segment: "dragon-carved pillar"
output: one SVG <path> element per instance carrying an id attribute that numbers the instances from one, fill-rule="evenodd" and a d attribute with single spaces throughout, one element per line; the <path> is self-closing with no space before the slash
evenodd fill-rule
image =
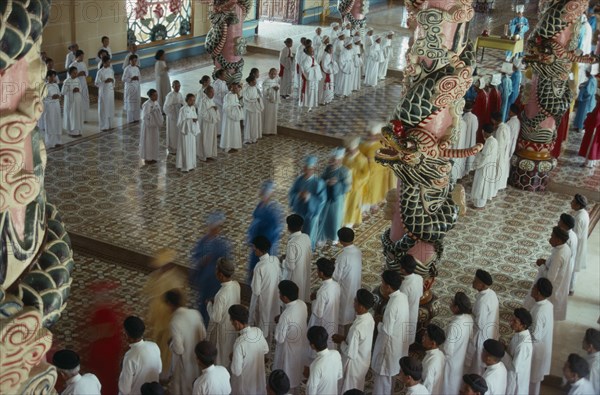
<path id="1" fill-rule="evenodd" d="M 0 394 L 43 394 L 52 392 L 57 376 L 56 369 L 45 362 L 45 356 L 52 344 L 52 333 L 47 329 L 58 320 L 65 306 L 71 283 L 71 272 L 74 264 L 70 241 L 57 209 L 47 201 L 44 186 L 44 172 L 46 164 L 46 153 L 42 137 L 36 125 L 43 109 L 45 66 L 40 58 L 42 30 L 49 17 L 51 0 L 5 0 L 0 10 L 0 40 L 2 47 L 0 54 L 0 287 Z"/>
<path id="2" fill-rule="evenodd" d="M 351 23 L 353 29 L 362 31 L 366 26 L 366 15 L 369 10 L 369 0 L 340 0 L 338 3 L 338 11 L 339 11 L 343 21 Z"/>
<path id="3" fill-rule="evenodd" d="M 242 56 L 246 51 L 246 42 L 243 36 L 243 22 L 252 4 L 252 0 L 215 0 L 213 10 L 209 15 L 212 27 L 207 34 L 205 48 L 210 53 L 215 65 L 215 70 L 222 69 L 226 71 L 227 82 L 241 82 L 243 75 L 243 71 L 244 61 Z"/>
<path id="4" fill-rule="evenodd" d="M 582 63 L 593 63 L 597 59 L 592 56 L 577 56 L 574 52 L 576 48 L 581 16 L 587 10 L 588 0 L 547 0 L 539 4 L 539 19 L 528 40 L 528 52 L 523 60 L 532 74 L 531 80 L 523 90 L 526 102 L 525 108 L 521 115 L 521 128 L 516 151 L 511 160 L 510 184 L 522 190 L 537 191 L 544 191 L 549 181 L 549 173 L 556 167 L 556 159 L 550 155 L 556 140 L 556 131 L 573 98 L 573 93 L 569 86 L 569 75 L 573 62 Z"/>

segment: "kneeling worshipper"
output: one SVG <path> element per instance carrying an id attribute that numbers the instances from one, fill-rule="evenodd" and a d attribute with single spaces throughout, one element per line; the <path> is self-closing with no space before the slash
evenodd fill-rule
<path id="1" fill-rule="evenodd" d="M 488 201 L 494 196 L 496 187 L 496 174 L 497 172 L 496 165 L 498 157 L 498 142 L 493 136 L 494 129 L 491 123 L 483 126 L 483 132 L 485 144 L 483 148 L 476 156 L 473 165 L 475 172 L 471 194 L 471 198 L 474 208 L 479 209 L 483 209 Z"/>
<path id="2" fill-rule="evenodd" d="M 78 354 L 71 350 L 63 349 L 55 353 L 52 358 L 52 364 L 56 367 L 59 374 L 66 384 L 65 389 L 60 393 L 66 395 L 77 395 L 81 394 L 90 395 L 101 395 L 101 384 L 98 379 L 94 374 L 88 373 L 80 375 L 80 359 Z"/>

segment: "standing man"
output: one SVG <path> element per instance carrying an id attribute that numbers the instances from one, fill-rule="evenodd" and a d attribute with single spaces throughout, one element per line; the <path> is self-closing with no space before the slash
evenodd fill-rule
<path id="1" fill-rule="evenodd" d="M 78 354 L 71 350 L 65 349 L 56 352 L 53 356 L 52 364 L 56 367 L 59 374 L 65 382 L 65 387 L 61 394 L 68 395 L 76 395 L 80 394 L 91 395 L 101 395 L 101 385 L 98 379 L 94 374 L 88 373 L 80 375 L 80 359 Z"/>
<path id="2" fill-rule="evenodd" d="M 427 327 L 422 339 L 423 345 L 426 351 L 422 362 L 423 368 L 423 384 L 432 395 L 444 395 L 443 389 L 444 379 L 444 375 L 446 358 L 444 354 L 439 348 L 446 340 L 446 335 L 443 329 L 434 324 L 429 324 Z"/>
<path id="3" fill-rule="evenodd" d="M 330 162 L 321 175 L 321 177 L 326 185 L 326 202 L 320 220 L 318 245 L 322 246 L 329 241 L 334 245 L 338 243 L 337 231 L 341 228 L 344 217 L 345 199 L 350 186 L 349 174 L 348 169 L 341 164 L 345 154 L 345 148 L 337 148 L 332 151 Z"/>
<path id="4" fill-rule="evenodd" d="M 355 309 L 354 302 L 356 294 L 362 283 L 362 254 L 359 248 L 353 244 L 355 235 L 353 230 L 344 226 L 337 232 L 342 248 L 335 261 L 335 270 L 333 274 L 333 279 L 339 283 L 341 288 L 340 309 L 339 324 L 341 328 L 337 329 L 341 333 L 346 333 L 344 327 L 351 324 L 355 318 Z"/>
<path id="5" fill-rule="evenodd" d="M 417 265 L 415 258 L 411 255 L 404 255 L 400 261 L 400 272 L 404 277 L 400 290 L 403 293 L 407 296 L 409 305 L 409 324 L 408 329 L 409 345 L 415 342 L 420 300 L 423 294 L 423 278 L 419 275 L 414 273 Z"/>
<path id="6" fill-rule="evenodd" d="M 495 130 L 495 136 L 498 146 L 498 155 L 496 163 L 497 175 L 494 195 L 492 196 L 495 197 L 500 189 L 501 190 L 506 189 L 507 185 L 507 180 L 509 175 L 511 152 L 510 154 L 511 140 L 510 142 L 511 136 L 510 128 L 503 122 L 502 113 L 498 112 L 492 114 L 492 120 Z"/>
<path id="7" fill-rule="evenodd" d="M 493 124 L 488 124 L 483 127 L 483 134 L 485 143 L 483 148 L 476 156 L 473 165 L 475 172 L 471 194 L 471 200 L 475 209 L 483 209 L 488 201 L 494 196 L 495 191 L 496 169 L 496 165 L 498 157 L 498 142 L 493 136 Z"/>
<path id="8" fill-rule="evenodd" d="M 338 394 L 338 383 L 343 377 L 342 360 L 339 352 L 334 349 L 328 349 L 329 337 L 328 331 L 321 326 L 311 326 L 307 332 L 307 338 L 311 349 L 316 352 L 316 357 L 310 365 L 306 390 L 306 395 L 315 395 Z"/>
<path id="9" fill-rule="evenodd" d="M 327 343 L 330 348 L 334 348 L 334 343 L 331 337 L 337 332 L 338 328 L 341 290 L 339 284 L 331 278 L 335 269 L 335 265 L 330 259 L 324 258 L 319 258 L 316 263 L 317 267 L 317 274 L 319 279 L 323 281 L 317 292 L 311 305 L 311 316 L 308 323 L 309 327 L 317 326 L 325 328 L 328 334 L 327 339 Z"/>
<path id="10" fill-rule="evenodd" d="M 481 395 L 485 395 L 488 391 L 487 383 L 481 376 L 474 374 L 468 374 L 462 376 L 462 386 L 460 390 L 460 394 Z M 460 380 L 460 376 L 458 379 Z"/>
<path id="11" fill-rule="evenodd" d="M 515 9 L 517 16 L 512 19 L 509 24 L 509 30 L 510 36 L 516 36 L 518 35 L 520 39 L 524 39 L 524 35 L 529 29 L 529 24 L 528 19 L 523 16 L 524 5 L 516 5 Z M 506 61 L 509 62 L 512 58 L 512 52 L 507 51 L 506 56 Z M 522 56 L 522 52 L 515 54 L 516 58 Z"/>
<path id="12" fill-rule="evenodd" d="M 194 350 L 201 372 L 200 376 L 194 381 L 192 395 L 211 395 L 218 394 L 229 395 L 231 392 L 230 377 L 229 373 L 225 367 L 215 365 L 218 351 L 214 344 L 208 341 L 202 341 L 196 345 Z"/>
<path id="13" fill-rule="evenodd" d="M 302 231 L 304 220 L 299 214 L 292 214 L 286 218 L 288 230 L 290 234 L 288 238 L 288 243 L 286 247 L 286 252 L 281 259 L 282 263 L 282 278 L 293 282 L 298 286 L 299 290 L 298 298 L 306 302 L 310 301 L 310 286 L 312 255 L 312 250 L 310 237 Z"/>
<path id="14" fill-rule="evenodd" d="M 577 242 L 578 244 L 577 236 L 573 230 L 575 225 L 575 221 L 574 217 L 568 214 L 564 213 L 560 216 L 557 226 L 568 233 L 569 239 L 566 244 L 570 247 L 571 255 L 569 270 L 570 279 L 569 294 L 571 296 L 574 292 L 574 288 L 575 276 L 576 272 L 579 272 L 580 268 L 576 267 L 577 259 Z"/>
<path id="15" fill-rule="evenodd" d="M 509 118 L 506 124 L 510 130 L 510 140 L 509 159 L 515 152 L 519 134 L 520 130 L 520 121 L 518 117 L 519 108 L 516 105 L 512 104 L 510 105 Z"/>
<path id="16" fill-rule="evenodd" d="M 508 374 L 507 370 L 503 362 L 501 361 L 505 354 L 505 349 L 502 343 L 494 339 L 489 339 L 484 342 L 480 358 L 485 365 L 485 373 L 483 373 L 483 377 L 488 387 L 487 395 L 501 395 L 506 393 Z"/>
<path id="17" fill-rule="evenodd" d="M 224 69 L 220 69 L 216 71 L 214 76 L 215 80 L 213 86 L 214 92 L 214 96 L 213 100 L 218 109 L 219 117 L 219 121 L 217 127 L 218 135 L 221 135 L 221 131 L 224 117 L 223 111 L 224 97 L 229 93 L 229 89 L 227 85 L 225 70 Z"/>
<path id="18" fill-rule="evenodd" d="M 347 147 L 347 152 L 343 162 L 344 166 L 350 170 L 352 182 L 352 185 L 346 198 L 345 215 L 344 222 L 346 227 L 351 228 L 362 223 L 362 199 L 364 192 L 364 187 L 369 179 L 370 171 L 367 157 L 358 150 L 360 138 L 352 138 Z"/>
<path id="19" fill-rule="evenodd" d="M 66 56 L 65 61 L 65 69 L 68 70 L 71 66 L 71 64 L 75 61 L 76 57 L 75 55 L 79 48 L 77 43 L 73 43 L 67 47 L 69 51 Z"/>
<path id="20" fill-rule="evenodd" d="M 423 366 L 421 362 L 414 357 L 406 356 L 400 359 L 400 373 L 399 377 L 401 381 L 405 386 L 407 395 L 431 395 L 428 390 L 421 382 L 423 374 Z"/>
<path id="21" fill-rule="evenodd" d="M 475 88 L 476 95 L 474 101 L 472 112 L 478 119 L 478 131 L 475 142 L 484 144 L 485 140 L 481 132 L 484 125 L 489 124 L 491 121 L 489 108 L 488 110 L 489 95 L 486 89 L 486 83 L 487 85 L 486 77 L 483 76 L 474 80 L 473 85 Z"/>
<path id="22" fill-rule="evenodd" d="M 284 42 L 285 46 L 280 52 L 279 60 L 280 62 L 280 66 L 279 77 L 281 78 L 281 82 L 280 93 L 281 97 L 285 99 L 289 98 L 293 91 L 293 79 L 295 75 L 294 67 L 295 67 L 294 55 L 291 48 L 293 44 L 293 40 L 291 38 L 287 38 Z"/>
<path id="23" fill-rule="evenodd" d="M 552 295 L 553 287 L 551 282 L 547 279 L 542 277 L 538 279 L 531 291 L 531 296 L 536 301 L 531 309 L 532 323 L 530 330 L 533 341 L 531 371 L 530 377 L 529 392 L 530 395 L 539 395 L 541 383 L 546 375 L 550 374 L 552 350 L 554 317 L 552 304 L 547 298 Z"/>
<path id="24" fill-rule="evenodd" d="M 577 354 L 570 354 L 563 368 L 563 374 L 568 384 L 570 384 L 570 389 L 567 395 L 584 395 L 596 393 L 592 384 L 587 378 L 590 373 L 589 365 L 585 359 Z"/>
<path id="25" fill-rule="evenodd" d="M 522 74 L 521 70 L 519 66 L 513 63 L 513 72 L 511 75 L 511 94 L 509 100 L 509 106 L 515 103 L 519 95 L 520 91 L 522 78 Z"/>
<path id="26" fill-rule="evenodd" d="M 580 133 L 584 131 L 583 128 L 585 119 L 590 112 L 595 108 L 596 104 L 596 99 L 595 99 L 597 87 L 598 87 L 596 78 L 592 76 L 590 70 L 586 70 L 585 73 L 587 80 L 579 86 L 579 92 L 577 100 L 577 108 L 575 118 L 573 122 L 573 128 Z"/>
<path id="27" fill-rule="evenodd" d="M 516 308 L 510 322 L 511 327 L 515 333 L 512 338 L 508 347 L 507 360 L 508 373 L 507 394 L 516 395 L 527 394 L 529 390 L 531 368 L 532 364 L 532 345 L 533 341 L 530 334 L 529 329 L 532 323 L 532 316 L 525 308 Z"/>
<path id="28" fill-rule="evenodd" d="M 600 390 L 600 331 L 593 328 L 588 328 L 585 333 L 582 344 L 583 349 L 586 353 L 586 359 L 589 365 L 590 371 L 589 379 L 597 394 Z"/>
<path id="29" fill-rule="evenodd" d="M 479 122 L 477 116 L 472 112 L 473 108 L 473 102 L 466 102 L 464 108 L 464 112 L 462 118 L 465 127 L 464 132 L 466 135 L 464 140 L 465 142 L 465 147 L 469 148 L 474 146 L 477 142 L 477 137 L 479 126 Z M 465 176 L 470 172 L 473 165 L 474 156 L 470 156 L 465 159 L 465 166 L 462 173 L 461 178 Z"/>
<path id="30" fill-rule="evenodd" d="M 503 63 L 501 71 L 502 76 L 500 88 L 502 100 L 501 112 L 502 114 L 502 122 L 506 122 L 509 108 L 510 104 L 510 98 L 512 94 L 512 82 L 509 75 L 512 71 L 512 64 L 508 63 Z"/>
<path id="31" fill-rule="evenodd" d="M 588 204 L 587 198 L 583 195 L 579 194 L 575 194 L 575 195 L 571 202 L 571 207 L 573 211 L 573 216 L 575 220 L 575 226 L 573 229 L 577 237 L 577 247 L 575 267 L 582 271 L 587 268 L 587 242 L 589 230 L 589 215 L 586 208 Z M 574 279 L 571 282 L 570 288 L 574 290 Z"/>
<path id="32" fill-rule="evenodd" d="M 395 33 L 393 31 L 389 31 L 386 36 L 386 37 L 383 41 L 382 47 L 383 55 L 383 61 L 379 65 L 379 79 L 384 80 L 387 74 L 388 66 L 391 55 L 392 50 L 391 49 L 392 40 Z"/>

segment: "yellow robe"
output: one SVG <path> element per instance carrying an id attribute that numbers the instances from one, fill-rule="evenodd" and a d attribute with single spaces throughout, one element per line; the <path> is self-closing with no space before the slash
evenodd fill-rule
<path id="1" fill-rule="evenodd" d="M 395 182 L 396 182 L 394 173 L 387 167 L 383 166 L 375 161 L 375 154 L 379 148 L 383 148 L 383 145 L 377 140 L 372 140 L 361 143 L 359 147 L 360 152 L 367 157 L 370 171 L 368 179 L 364 188 L 362 203 L 364 205 L 376 205 L 384 201 L 388 191 L 396 187 Z"/>
<path id="2" fill-rule="evenodd" d="M 369 176 L 369 164 L 366 156 L 359 151 L 353 154 L 347 154 L 344 158 L 343 165 L 346 166 L 351 174 L 352 181 L 352 185 L 346 197 L 344 224 L 358 224 L 362 223 L 362 203 L 364 187 L 368 180 Z"/>

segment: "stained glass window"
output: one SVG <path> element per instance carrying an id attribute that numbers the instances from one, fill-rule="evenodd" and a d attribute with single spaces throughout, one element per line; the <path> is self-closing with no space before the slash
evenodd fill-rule
<path id="1" fill-rule="evenodd" d="M 127 37 L 128 42 L 134 42 L 139 45 L 182 37 L 192 34 L 192 9 L 191 0 L 126 0 L 128 28 Z"/>

